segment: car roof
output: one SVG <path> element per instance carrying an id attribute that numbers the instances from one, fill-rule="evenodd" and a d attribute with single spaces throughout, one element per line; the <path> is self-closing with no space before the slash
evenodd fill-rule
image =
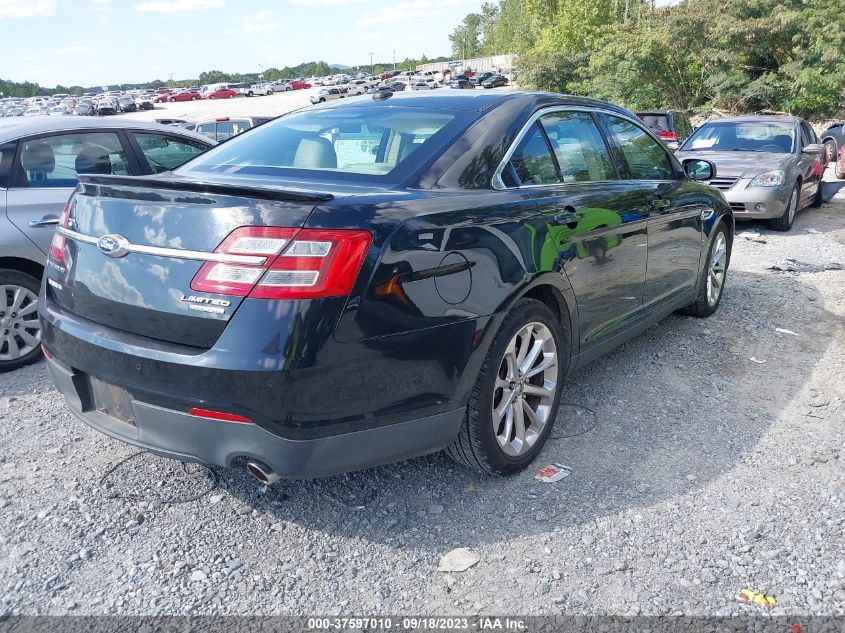
<path id="1" fill-rule="evenodd" d="M 355 107 L 369 102 L 384 107 L 396 106 L 483 112 L 510 100 L 520 100 L 527 104 L 532 101 L 540 103 L 544 106 L 553 105 L 567 105 L 591 108 L 600 108 L 617 111 L 623 114 L 629 114 L 628 110 L 606 102 L 588 98 L 553 93 L 512 90 L 478 91 L 433 91 L 399 92 L 388 98 L 374 99 L 370 96 L 354 97 L 313 106 L 313 109 Z"/>
<path id="2" fill-rule="evenodd" d="M 742 116 L 727 117 L 712 119 L 707 123 L 720 123 L 724 122 L 731 123 L 760 123 L 764 122 L 777 123 L 785 123 L 794 124 L 800 120 L 798 117 L 787 115 L 746 115 Z"/>
<path id="3" fill-rule="evenodd" d="M 69 116 L 65 117 L 46 117 L 10 118 L 0 119 L 0 143 L 7 142 L 35 134 L 58 132 L 95 131 L 99 129 L 117 128 L 174 133 L 184 136 L 208 142 L 209 137 L 179 128 L 149 122 L 117 117 L 111 117 L 107 119 Z"/>

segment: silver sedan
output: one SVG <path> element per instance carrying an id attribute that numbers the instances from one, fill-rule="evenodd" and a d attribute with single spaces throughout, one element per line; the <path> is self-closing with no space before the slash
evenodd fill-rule
<path id="1" fill-rule="evenodd" d="M 702 158 L 716 165 L 716 176 L 708 183 L 722 191 L 732 208 L 736 219 L 766 219 L 774 229 L 786 231 L 790 229 L 798 211 L 808 206 L 820 206 L 822 202 L 821 182 L 824 169 L 824 146 L 820 144 L 812 127 L 802 119 L 790 116 L 760 116 L 726 118 L 709 121 L 696 130 L 677 151 L 678 158 Z"/>

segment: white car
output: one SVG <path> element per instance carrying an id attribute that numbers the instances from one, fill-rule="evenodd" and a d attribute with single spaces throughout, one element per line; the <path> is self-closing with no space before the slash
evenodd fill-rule
<path id="1" fill-rule="evenodd" d="M 258 95 L 265 96 L 272 95 L 274 92 L 273 87 L 268 83 L 260 83 L 252 85 L 247 88 L 243 88 L 239 91 L 247 97 L 258 96 Z"/>
<path id="2" fill-rule="evenodd" d="M 371 86 L 370 82 L 365 79 L 357 79 L 349 82 L 346 86 L 348 90 L 348 96 L 363 95 Z"/>
<path id="3" fill-rule="evenodd" d="M 423 78 L 415 78 L 409 83 L 409 87 L 411 91 L 422 90 L 432 90 L 438 87 L 433 80 L 429 79 L 427 80 Z"/>

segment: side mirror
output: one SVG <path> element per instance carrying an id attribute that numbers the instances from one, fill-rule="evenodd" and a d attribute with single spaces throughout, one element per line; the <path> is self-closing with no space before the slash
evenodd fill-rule
<path id="1" fill-rule="evenodd" d="M 691 180 L 699 182 L 705 181 L 709 181 L 716 177 L 716 168 L 714 164 L 708 161 L 700 159 L 690 158 L 682 161 L 685 174 Z"/>
<path id="2" fill-rule="evenodd" d="M 825 147 L 821 144 L 810 144 L 805 146 L 802 151 L 804 154 L 815 155 L 821 154 L 825 152 Z"/>

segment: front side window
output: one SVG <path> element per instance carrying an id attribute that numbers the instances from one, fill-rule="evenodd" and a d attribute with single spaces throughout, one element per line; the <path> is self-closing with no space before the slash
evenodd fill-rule
<path id="1" fill-rule="evenodd" d="M 670 159 L 665 149 L 641 128 L 630 121 L 611 115 L 606 115 L 607 122 L 619 145 L 628 168 L 630 177 L 636 180 L 675 180 L 675 173 Z"/>
<path id="2" fill-rule="evenodd" d="M 327 110 L 306 110 L 281 117 L 207 152 L 181 168 L 185 171 L 250 176 L 279 176 L 332 174 L 335 178 L 352 179 L 390 177 L 400 167 L 407 164 L 410 169 L 419 165 L 423 156 L 432 156 L 444 143 L 436 139 L 445 139 L 458 132 L 456 120 L 463 114 L 397 107 L 378 109 L 353 107 Z M 218 128 L 219 140 L 223 138 Z"/>
<path id="3" fill-rule="evenodd" d="M 34 188 L 71 188 L 77 186 L 77 174 L 128 175 L 129 171 L 124 150 L 116 133 L 72 133 L 22 141 L 16 172 L 15 186 Z"/>
<path id="4" fill-rule="evenodd" d="M 205 150 L 206 146 L 195 140 L 158 133 L 150 133 L 132 132 L 133 136 L 138 143 L 153 172 L 158 173 L 171 170 L 183 164 Z"/>
<path id="5" fill-rule="evenodd" d="M 557 112 L 542 116 L 540 120 L 552 147 L 560 169 L 563 182 L 601 181 L 615 179 L 616 175 L 606 144 L 592 116 L 585 112 Z"/>
<path id="6" fill-rule="evenodd" d="M 539 125 L 534 123 L 520 142 L 510 160 L 510 164 L 518 179 L 520 185 L 531 185 L 552 184 L 560 182 L 559 174 L 544 134 Z M 506 184 L 512 184 L 506 181 Z"/>

